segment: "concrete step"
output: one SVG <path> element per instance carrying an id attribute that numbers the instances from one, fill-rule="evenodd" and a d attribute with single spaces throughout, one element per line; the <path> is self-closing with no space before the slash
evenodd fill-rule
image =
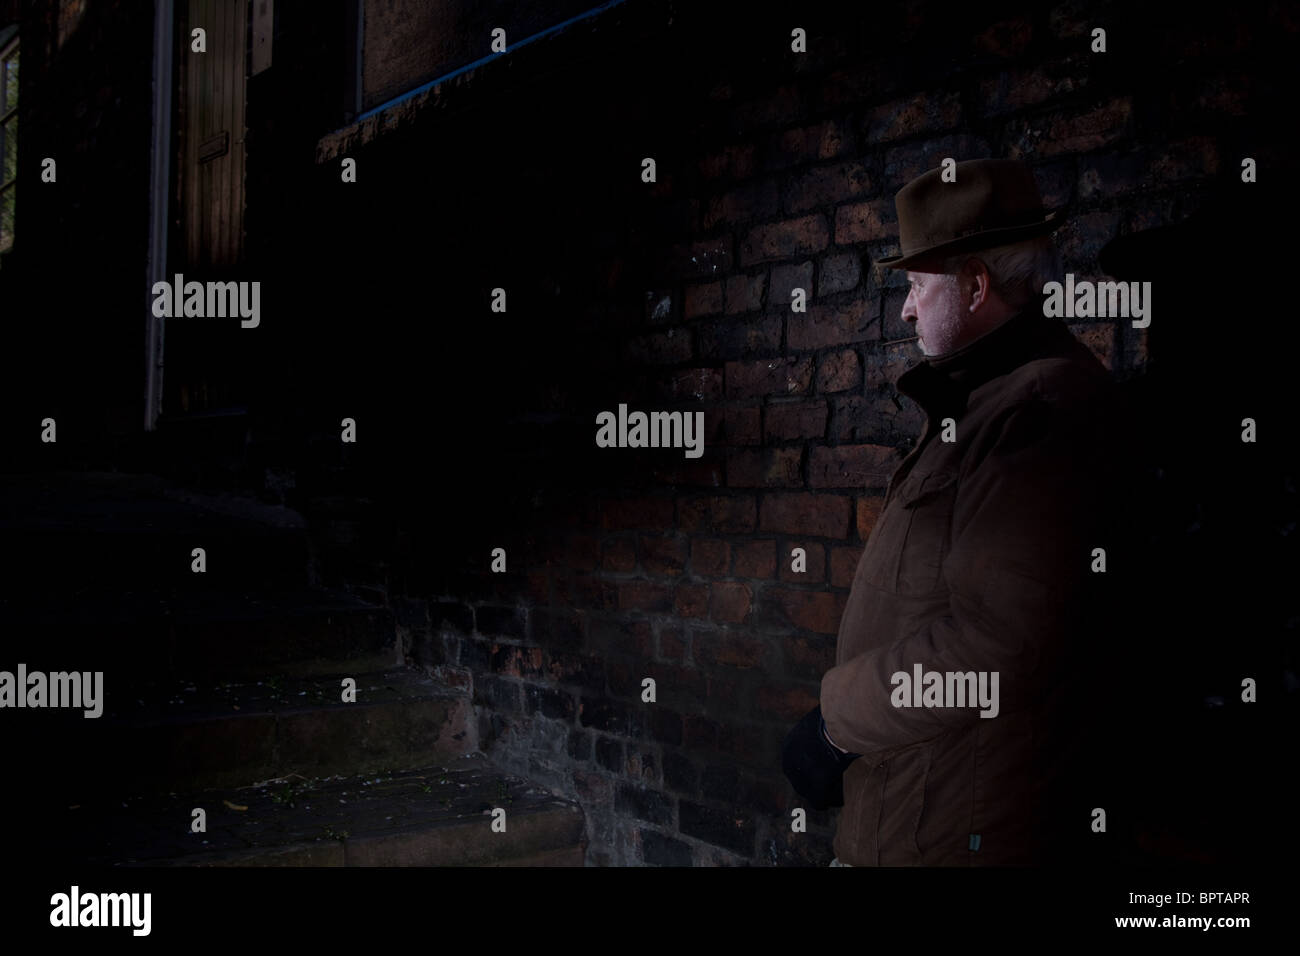
<path id="1" fill-rule="evenodd" d="M 135 688 L 129 697 L 116 692 L 105 675 L 105 713 L 98 719 L 67 720 L 26 710 L 6 713 L 27 715 L 29 726 L 40 725 L 44 733 L 18 749 L 63 756 L 62 762 L 47 763 L 51 799 L 77 792 L 128 795 L 247 785 L 254 781 L 294 774 L 310 777 L 360 773 L 423 765 L 473 751 L 478 746 L 470 698 L 463 690 L 449 689 L 412 670 L 299 678 L 266 676 L 259 682 L 219 682 L 169 683 Z M 356 679 L 356 703 L 341 702 L 341 683 L 344 676 Z"/>
<path id="2" fill-rule="evenodd" d="M 580 806 L 495 769 L 480 753 L 408 770 L 333 778 L 286 777 L 243 787 L 149 797 L 70 802 L 51 823 L 46 848 L 62 861 L 125 866 L 432 866 L 495 865 L 582 866 L 584 855 L 584 819 Z M 194 807 L 206 810 L 207 832 L 190 833 Z M 505 833 L 492 832 L 492 809 L 505 809 Z"/>
<path id="3" fill-rule="evenodd" d="M 0 615 L 10 639 L 0 667 L 10 669 L 21 660 L 31 670 L 103 670 L 113 695 L 137 685 L 165 679 L 256 680 L 276 673 L 295 676 L 379 671 L 401 663 L 393 613 L 340 591 L 317 589 L 209 592 L 119 588 L 70 588 L 58 596 L 6 591 L 0 602 Z M 16 647 L 40 648 L 39 653 L 11 659 Z"/>
<path id="4" fill-rule="evenodd" d="M 200 590 L 307 587 L 314 583 L 311 547 L 304 518 L 293 510 L 231 495 L 203 495 L 176 488 L 153 476 L 85 473 L 0 476 L 0 572 L 10 593 L 62 594 L 71 589 L 163 587 Z M 192 569 L 194 548 L 204 549 L 206 570 L 200 573 Z"/>

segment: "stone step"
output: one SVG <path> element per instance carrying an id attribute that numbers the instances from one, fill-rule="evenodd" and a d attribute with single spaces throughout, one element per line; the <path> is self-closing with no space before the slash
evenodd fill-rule
<path id="1" fill-rule="evenodd" d="M 0 611 L 9 639 L 0 654 L 0 669 L 11 669 L 21 661 L 31 670 L 104 670 L 112 694 L 142 683 L 165 679 L 254 680 L 274 674 L 297 676 L 378 671 L 399 665 L 401 655 L 392 612 L 341 591 L 306 589 L 278 591 L 198 592 L 157 589 L 70 589 L 58 596 L 7 591 L 0 601 Z M 16 647 L 41 649 L 16 658 Z"/>
<path id="2" fill-rule="evenodd" d="M 149 797 L 70 802 L 50 821 L 48 851 L 62 862 L 130 866 L 430 866 L 493 865 L 581 866 L 585 855 L 584 820 L 580 806 L 499 771 L 478 753 L 413 769 L 342 777 L 290 777 L 259 781 L 251 786 Z M 195 807 L 206 811 L 207 832 L 190 833 Z M 505 833 L 492 832 L 492 809 L 505 809 Z"/>
<path id="3" fill-rule="evenodd" d="M 168 588 L 202 590 L 306 587 L 314 583 L 311 546 L 304 518 L 293 510 L 231 495 L 203 495 L 179 489 L 150 476 L 77 473 L 0 476 L 0 571 L 9 593 L 62 594 L 83 588 Z M 206 568 L 202 573 L 192 570 L 194 549 L 203 548 Z"/>
<path id="4" fill-rule="evenodd" d="M 28 710 L 5 711 L 13 727 L 30 727 L 34 732 L 14 744 L 15 767 L 43 767 L 51 799 L 80 792 L 123 796 L 237 786 L 294 773 L 309 777 L 359 773 L 422 765 L 470 752 L 478 746 L 470 698 L 464 691 L 447 688 L 410 669 L 301 678 L 265 676 L 260 682 L 218 682 L 170 683 L 134 688 L 129 696 L 115 691 L 106 673 L 104 715 L 96 719 Z M 343 677 L 356 679 L 356 703 L 341 701 Z"/>

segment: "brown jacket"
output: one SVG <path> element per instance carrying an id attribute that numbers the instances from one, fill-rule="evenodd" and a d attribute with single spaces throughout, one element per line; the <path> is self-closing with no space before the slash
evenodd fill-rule
<path id="1" fill-rule="evenodd" d="M 1074 692 L 1091 692 L 1069 681 L 1073 652 L 1085 653 L 1093 579 L 1093 548 L 1106 546 L 1099 529 L 1115 453 L 1110 438 L 1117 392 L 1106 369 L 1063 325 L 1030 308 L 954 354 L 924 361 L 899 377 L 898 389 L 921 404 L 928 417 L 921 439 L 891 477 L 886 502 L 861 557 L 838 633 L 836 663 L 821 683 L 821 706 L 829 735 L 840 747 L 862 754 L 844 773 L 845 801 L 833 847 L 840 861 L 854 865 L 964 865 L 1053 862 L 1056 833 L 1089 833 L 1088 796 L 1065 807 L 1060 789 L 1064 766 L 1072 757 Z M 996 716 L 982 717 L 979 702 L 930 697 L 931 706 L 895 707 L 893 674 L 914 675 L 916 664 L 925 672 L 998 674 Z M 955 421 L 955 441 L 941 441 L 945 418 Z"/>

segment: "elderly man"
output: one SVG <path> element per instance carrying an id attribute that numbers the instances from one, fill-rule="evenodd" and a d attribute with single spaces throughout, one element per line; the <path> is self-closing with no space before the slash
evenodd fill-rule
<path id="1" fill-rule="evenodd" d="M 884 505 L 858 565 L 838 634 L 836 663 L 822 679 L 820 705 L 789 734 L 784 767 L 796 790 L 816 808 L 843 805 L 834 842 L 836 865 L 963 865 L 1040 863 L 1060 859 L 1090 835 L 1102 790 L 1075 789 L 1080 696 L 1096 692 L 1079 668 L 1100 651 L 1093 640 L 1106 542 L 1101 525 L 1113 454 L 1108 438 L 1116 409 L 1109 372 L 1059 321 L 1043 317 L 1041 289 L 1060 272 L 1049 235 L 1062 215 L 1044 210 L 1028 166 L 1014 161 L 977 160 L 956 164 L 954 182 L 933 169 L 905 186 L 896 196 L 902 253 L 880 263 L 907 272 L 910 290 L 901 315 L 915 326 L 923 360 L 900 376 L 896 386 L 928 415 L 922 437 L 891 477 Z"/>

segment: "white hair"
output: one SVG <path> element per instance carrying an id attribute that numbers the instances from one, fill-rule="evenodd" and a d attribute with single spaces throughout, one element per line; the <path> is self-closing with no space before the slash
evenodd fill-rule
<path id="1" fill-rule="evenodd" d="M 940 264 L 939 271 L 952 276 L 955 282 L 957 274 L 968 260 L 974 258 L 983 262 L 989 273 L 993 290 L 1012 308 L 1021 309 L 1040 293 L 1047 282 L 1058 280 L 1063 269 L 1059 251 L 1048 235 L 947 258 Z"/>

